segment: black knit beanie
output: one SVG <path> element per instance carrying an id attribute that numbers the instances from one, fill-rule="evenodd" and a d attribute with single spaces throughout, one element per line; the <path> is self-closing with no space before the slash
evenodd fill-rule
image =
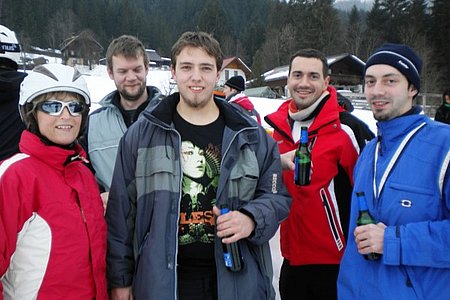
<path id="1" fill-rule="evenodd" d="M 366 63 L 364 73 L 371 66 L 377 64 L 384 64 L 392 66 L 398 70 L 406 77 L 408 81 L 414 85 L 418 92 L 420 91 L 420 77 L 422 65 L 422 61 L 413 50 L 409 47 L 405 45 L 401 44 L 393 44 L 387 43 L 380 48 L 375 51 L 368 59 Z"/>
<path id="2" fill-rule="evenodd" d="M 226 85 L 240 92 L 245 90 L 245 82 L 243 77 L 238 75 L 239 76 L 235 76 L 228 79 L 225 84 Z"/>

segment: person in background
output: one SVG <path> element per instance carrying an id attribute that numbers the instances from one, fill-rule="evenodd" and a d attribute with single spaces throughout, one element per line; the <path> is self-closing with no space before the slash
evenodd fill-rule
<path id="1" fill-rule="evenodd" d="M 284 259 L 281 270 L 279 286 L 281 299 L 337 299 L 336 284 L 340 261 L 345 247 L 345 236 L 347 232 L 350 207 L 350 200 L 353 183 L 353 169 L 359 153 L 366 143 L 373 135 L 365 124 L 339 106 L 335 88 L 329 85 L 329 68 L 326 59 L 322 53 L 314 49 L 303 49 L 294 54 L 290 60 L 287 85 L 291 98 L 282 104 L 277 111 L 265 117 L 266 122 L 274 128 L 273 136 L 279 146 L 283 168 L 283 179 L 293 199 L 289 217 L 281 225 L 280 234 L 282 255 Z M 309 138 L 308 142 L 312 159 L 312 173 L 310 184 L 306 186 L 297 186 L 294 182 L 294 153 L 299 144 L 301 126 L 308 127 Z M 345 125 L 340 119 L 344 117 L 350 121 Z"/>
<path id="2" fill-rule="evenodd" d="M 89 111 L 90 99 L 86 83 L 79 72 L 73 68 L 58 64 L 40 65 L 32 70 L 22 83 L 19 103 L 21 116 L 26 126 L 19 141 L 20 152 L 3 161 L 0 168 L 0 299 L 107 299 L 106 272 L 106 226 L 100 193 L 94 176 L 86 165 L 85 152 L 77 142 L 77 138 L 85 123 Z"/>
<path id="3" fill-rule="evenodd" d="M 450 89 L 446 90 L 443 94 L 443 102 L 441 106 L 437 109 L 436 114 L 434 120 L 437 121 L 447 124 L 450 124 Z"/>
<path id="4" fill-rule="evenodd" d="M 350 112 L 350 113 L 354 111 L 354 107 L 350 99 L 345 96 L 341 93 L 340 93 L 338 89 L 337 94 L 337 96 L 338 104 L 343 107 L 346 111 Z"/>
<path id="5" fill-rule="evenodd" d="M 242 93 L 245 89 L 245 82 L 243 76 L 235 76 L 230 78 L 226 81 L 224 85 L 223 92 L 225 94 L 226 100 L 230 103 L 240 111 L 248 115 L 254 119 L 261 125 L 261 119 L 259 114 L 254 107 L 253 103 L 249 99 L 246 95 Z"/>
<path id="6" fill-rule="evenodd" d="M 355 168 L 355 181 L 352 202 L 348 244 L 341 264 L 338 282 L 339 299 L 448 299 L 450 292 L 450 188 L 450 126 L 434 121 L 421 112 L 421 108 L 413 105 L 413 100 L 420 90 L 420 77 L 422 61 L 410 47 L 400 44 L 385 44 L 374 52 L 366 62 L 364 92 L 377 123 L 378 138 L 371 141 L 366 147 L 360 157 Z M 359 207 L 355 193 L 365 193 L 366 203 L 370 213 L 378 224 L 356 226 Z M 377 252 L 382 257 L 377 260 L 365 260 L 364 255 Z"/>
<path id="7" fill-rule="evenodd" d="M 21 134 L 25 127 L 20 117 L 18 108 L 20 84 L 27 75 L 26 73 L 17 71 L 21 52 L 19 43 L 14 32 L 0 24 L 0 161 L 1 161 L 20 151 L 18 147 Z"/>
<path id="8" fill-rule="evenodd" d="M 80 141 L 87 152 L 102 192 L 109 192 L 111 180 L 119 142 L 124 133 L 138 118 L 147 107 L 157 104 L 163 97 L 158 88 L 146 85 L 146 79 L 149 68 L 149 61 L 142 43 L 135 36 L 123 35 L 111 41 L 106 54 L 108 76 L 114 81 L 117 89 L 104 97 L 100 102 L 102 107 L 91 113 L 81 141 Z M 107 193 L 101 195 L 106 202 Z"/>
<path id="9" fill-rule="evenodd" d="M 231 107 L 225 100 L 213 96 L 213 91 L 219 79 L 223 56 L 218 42 L 209 34 L 202 32 L 184 32 L 172 47 L 171 56 L 172 64 L 171 71 L 180 91 L 167 97 L 157 106 L 144 112 L 142 117 L 126 132 L 120 143 L 106 215 L 108 226 L 108 281 L 112 299 L 148 299 L 259 300 L 276 298 L 271 282 L 273 274 L 269 241 L 275 234 L 279 225 L 287 216 L 291 200 L 282 182 L 280 158 L 276 143 L 266 134 L 263 128 Z M 244 266 L 240 271 L 233 272 L 226 269 L 221 243 L 239 243 Z M 226 205 L 231 211 L 221 216 L 218 207 Z"/>

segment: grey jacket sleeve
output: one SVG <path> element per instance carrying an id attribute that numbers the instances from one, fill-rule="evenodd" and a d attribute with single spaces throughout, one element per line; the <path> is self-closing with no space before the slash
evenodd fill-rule
<path id="1" fill-rule="evenodd" d="M 249 242 L 259 245 L 268 242 L 275 234 L 280 223 L 287 218 L 292 200 L 283 183 L 282 176 L 282 171 L 279 151 L 276 142 L 260 126 L 260 143 L 256 152 L 259 165 L 259 177 L 254 198 L 241 208 L 253 216 L 256 226 L 253 234 L 248 238 Z M 267 149 L 267 151 L 262 151 L 262 149 Z"/>

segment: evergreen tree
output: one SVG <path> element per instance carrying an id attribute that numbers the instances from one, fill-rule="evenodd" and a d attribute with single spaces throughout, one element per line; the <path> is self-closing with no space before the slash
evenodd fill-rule
<path id="1" fill-rule="evenodd" d="M 445 89 L 449 88 L 448 78 L 450 78 L 450 28 L 449 24 L 450 16 L 450 1 L 446 0 L 435 0 L 432 2 L 431 15 L 431 25 L 429 31 L 429 41 L 433 48 L 433 66 L 441 71 L 441 76 L 433 76 L 433 80 L 437 80 L 439 92 L 440 93 Z"/>
<path id="2" fill-rule="evenodd" d="M 228 24 L 223 6 L 221 0 L 211 0 L 207 1 L 200 14 L 198 20 L 198 30 L 204 31 L 210 33 L 220 42 L 222 41 L 222 38 L 226 37 L 229 33 L 228 28 Z"/>
<path id="3" fill-rule="evenodd" d="M 345 45 L 348 52 L 359 57 L 364 53 L 362 53 L 364 32 L 363 24 L 360 12 L 354 4 L 349 14 L 348 21 L 345 33 L 346 34 L 345 39 Z"/>
<path id="4" fill-rule="evenodd" d="M 386 29 L 384 25 L 385 22 L 388 18 L 387 13 L 381 9 L 380 0 L 375 0 L 371 10 L 367 13 L 366 22 L 366 26 L 364 34 L 364 41 L 365 55 L 360 58 L 367 59 L 369 54 L 377 47 L 378 47 L 382 44 L 383 40 L 384 33 Z"/>

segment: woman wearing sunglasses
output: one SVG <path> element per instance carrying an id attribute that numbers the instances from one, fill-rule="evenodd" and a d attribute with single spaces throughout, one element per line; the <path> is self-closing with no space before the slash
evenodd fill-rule
<path id="1" fill-rule="evenodd" d="M 19 144 L 20 153 L 0 163 L 0 299 L 107 299 L 105 270 L 106 240 L 106 225 L 103 217 L 104 211 L 97 184 L 93 175 L 86 165 L 85 153 L 77 142 L 77 138 L 82 130 L 88 114 L 90 99 L 86 83 L 79 72 L 71 67 L 55 64 L 37 66 L 22 82 L 19 106 L 20 113 L 26 127 Z"/>

